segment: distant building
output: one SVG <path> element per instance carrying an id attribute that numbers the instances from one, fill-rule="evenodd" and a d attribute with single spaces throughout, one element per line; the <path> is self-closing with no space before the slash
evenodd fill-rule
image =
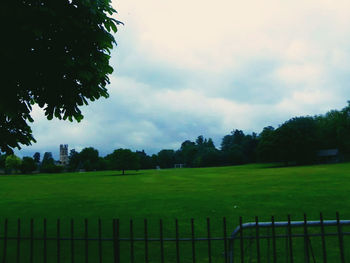
<path id="1" fill-rule="evenodd" d="M 68 152 L 68 145 L 66 144 L 61 144 L 60 147 L 60 161 L 61 165 L 68 165 L 69 161 Z"/>
<path id="2" fill-rule="evenodd" d="M 336 163 L 341 161 L 341 157 L 338 149 L 323 149 L 325 150 L 320 150 L 317 154 L 319 162 L 322 163 Z"/>

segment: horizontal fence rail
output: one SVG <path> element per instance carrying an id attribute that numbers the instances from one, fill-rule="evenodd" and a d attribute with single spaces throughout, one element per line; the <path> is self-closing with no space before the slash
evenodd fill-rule
<path id="1" fill-rule="evenodd" d="M 19 219 L 14 223 L 5 218 L 0 236 L 0 259 L 2 263 L 39 262 L 83 262 L 87 263 L 120 262 L 227 262 L 285 262 L 289 263 L 298 262 L 350 262 L 350 220 L 341 220 L 337 212 L 335 220 L 324 220 L 321 213 L 319 220 L 307 220 L 306 214 L 303 221 L 292 221 L 289 215 L 286 221 L 276 221 L 273 216 L 270 222 L 260 222 L 257 216 L 254 222 L 243 223 L 243 218 L 239 217 L 238 226 L 228 224 L 225 216 L 221 221 L 207 219 L 195 225 L 195 220 L 191 219 L 186 225 L 186 232 L 180 221 L 176 219 L 172 227 L 164 224 L 162 219 L 156 224 L 145 219 L 141 225 L 132 220 L 122 224 L 119 219 L 114 219 L 108 224 L 102 224 L 102 219 L 92 222 L 86 219 L 79 226 L 73 219 L 68 222 L 58 219 L 55 223 L 49 225 L 46 219 L 39 222 L 32 219 L 25 224 Z M 232 225 L 234 230 L 229 232 Z"/>

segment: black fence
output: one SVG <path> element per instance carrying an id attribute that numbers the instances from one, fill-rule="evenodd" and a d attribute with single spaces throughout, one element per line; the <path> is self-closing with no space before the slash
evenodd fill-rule
<path id="1" fill-rule="evenodd" d="M 168 225 L 164 227 L 163 221 L 153 222 L 151 226 L 148 221 L 144 220 L 142 226 L 135 224 L 133 219 L 122 225 L 119 219 L 114 219 L 108 224 L 99 219 L 93 223 L 85 219 L 82 224 L 75 224 L 74 220 L 64 221 L 58 220 L 53 224 L 49 225 L 46 219 L 39 222 L 32 219 L 25 224 L 19 219 L 15 222 L 4 219 L 0 239 L 0 259 L 3 263 L 38 262 L 83 262 L 87 263 L 120 262 L 216 262 L 232 263 L 237 262 L 291 262 L 350 262 L 350 220 L 340 220 L 338 212 L 334 220 L 324 220 L 321 213 L 319 220 L 309 221 L 304 214 L 304 221 L 293 221 L 289 215 L 285 221 L 276 221 L 273 216 L 270 222 L 262 222 L 256 217 L 255 222 L 245 223 L 240 216 L 238 226 L 234 229 L 232 223 L 228 225 L 225 217 L 220 221 L 207 218 L 204 224 L 196 224 L 192 218 L 187 224 L 186 232 L 182 227 L 180 232 L 179 221 L 175 220 L 173 228 Z"/>

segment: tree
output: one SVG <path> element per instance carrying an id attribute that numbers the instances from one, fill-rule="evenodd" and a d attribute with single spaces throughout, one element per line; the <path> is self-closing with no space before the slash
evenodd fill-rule
<path id="1" fill-rule="evenodd" d="M 41 153 L 37 152 L 33 155 L 33 158 L 35 162 L 36 163 L 40 163 L 40 154 Z"/>
<path id="2" fill-rule="evenodd" d="M 304 164 L 312 163 L 316 158 L 316 153 L 318 149 L 319 141 L 316 130 L 316 124 L 315 120 L 311 117 L 297 117 L 291 119 L 287 121 L 282 125 L 275 131 L 276 135 L 276 146 L 277 148 L 276 153 L 278 154 L 279 160 L 277 161 L 282 161 L 286 164 L 294 163 L 299 165 Z"/>
<path id="3" fill-rule="evenodd" d="M 109 82 L 108 74 L 112 74 L 113 68 L 109 65 L 110 53 L 115 40 L 111 32 L 117 32 L 117 27 L 121 22 L 110 17 L 116 12 L 111 5 L 111 0 L 88 1 L 72 0 L 48 1 L 40 0 L 6 1 L 2 3 L 0 13 L 1 24 L 6 26 L 2 28 L 2 35 L 6 37 L 6 41 L 0 41 L 0 53 L 2 64 L 7 66 L 2 68 L 2 85 L 6 90 L 0 95 L 0 151 L 11 154 L 14 148 L 20 149 L 21 145 L 29 145 L 35 141 L 29 123 L 34 121 L 31 116 L 32 106 L 37 105 L 43 109 L 48 120 L 55 118 L 73 121 L 74 118 L 78 122 L 83 118 L 79 107 L 88 104 L 88 100 L 93 101 L 102 97 L 109 97 L 106 86 Z"/>
<path id="4" fill-rule="evenodd" d="M 21 165 L 21 172 L 27 174 L 27 173 L 31 173 L 37 169 L 37 165 L 34 159 L 30 157 L 23 157 Z"/>
<path id="5" fill-rule="evenodd" d="M 158 158 L 159 166 L 162 168 L 170 168 L 174 167 L 175 161 L 175 151 L 170 149 L 169 150 L 163 149 L 165 150 L 161 150 L 158 154 Z"/>
<path id="6" fill-rule="evenodd" d="M 264 162 L 271 162 L 276 161 L 277 157 L 276 158 L 276 153 L 277 149 L 275 135 L 275 129 L 271 126 L 267 126 L 269 127 L 264 127 L 263 131 L 260 133 L 259 138 L 259 142 L 257 148 L 257 152 L 258 160 Z"/>
<path id="7" fill-rule="evenodd" d="M 122 170 L 122 174 L 124 175 L 125 174 L 125 170 L 138 170 L 140 166 L 140 163 L 138 154 L 128 149 L 117 149 L 111 154 L 106 156 L 106 157 L 110 162 L 112 169 Z"/>
<path id="8" fill-rule="evenodd" d="M 99 166 L 99 155 L 98 150 L 97 150 L 92 147 L 87 147 L 89 148 L 84 148 L 79 154 L 79 159 L 82 165 L 82 168 L 86 170 L 87 171 L 97 170 Z"/>
<path id="9" fill-rule="evenodd" d="M 16 171 L 20 169 L 21 165 L 21 159 L 15 155 L 10 155 L 6 157 L 5 164 L 5 169 L 9 172 Z"/>
<path id="10" fill-rule="evenodd" d="M 52 156 L 52 153 L 50 152 L 45 152 L 44 155 L 42 162 L 42 166 L 54 164 L 54 160 Z"/>
<path id="11" fill-rule="evenodd" d="M 69 160 L 68 169 L 72 171 L 74 171 L 81 168 L 82 165 L 79 154 L 75 149 L 73 149 L 70 151 Z"/>
<path id="12" fill-rule="evenodd" d="M 41 172 L 52 173 L 57 173 L 62 171 L 64 167 L 55 165 L 55 162 L 52 156 L 52 153 L 50 152 L 45 152 L 44 155 L 41 165 L 41 169 L 40 167 Z"/>
<path id="13" fill-rule="evenodd" d="M 4 169 L 5 167 L 6 155 L 2 155 L 0 152 L 0 169 Z"/>

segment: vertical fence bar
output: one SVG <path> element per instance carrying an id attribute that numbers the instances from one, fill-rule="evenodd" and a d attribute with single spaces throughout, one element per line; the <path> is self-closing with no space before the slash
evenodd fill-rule
<path id="1" fill-rule="evenodd" d="M 84 232 L 85 246 L 85 263 L 88 263 L 88 257 L 89 259 L 88 252 L 88 219 L 86 219 L 84 220 L 85 232 L 84 230 L 85 234 Z"/>
<path id="2" fill-rule="evenodd" d="M 240 254 L 241 258 L 241 263 L 244 263 L 244 247 L 243 232 L 243 224 L 242 220 L 243 221 L 242 217 L 239 218 L 240 232 L 240 246 L 241 256 Z"/>
<path id="3" fill-rule="evenodd" d="M 74 257 L 75 253 L 74 248 L 74 221 L 75 220 L 71 219 L 70 224 L 70 236 L 71 252 L 71 263 L 74 263 Z"/>
<path id="4" fill-rule="evenodd" d="M 164 248 L 163 231 L 163 222 L 161 218 L 159 221 L 159 233 L 160 249 L 160 259 L 161 263 L 164 263 Z"/>
<path id="5" fill-rule="evenodd" d="M 8 226 L 8 220 L 6 217 L 4 224 L 4 241 L 3 254 L 3 258 L 2 262 L 4 263 L 6 262 L 7 254 L 7 242 Z"/>
<path id="6" fill-rule="evenodd" d="M 148 234 L 147 219 L 144 219 L 144 233 L 145 249 L 145 262 L 147 263 L 149 262 L 148 255 Z"/>
<path id="7" fill-rule="evenodd" d="M 229 262 L 228 261 L 227 245 L 227 230 L 226 221 L 226 217 L 223 217 L 223 229 L 224 245 L 224 251 L 225 263 Z"/>
<path id="8" fill-rule="evenodd" d="M 102 223 L 100 217 L 98 220 L 98 240 L 99 256 L 99 263 L 102 263 L 103 262 L 102 257 Z"/>
<path id="9" fill-rule="evenodd" d="M 291 219 L 290 215 L 288 215 L 288 231 L 289 247 L 289 253 L 290 263 L 293 263 L 294 262 L 293 255 L 293 251 L 292 236 Z"/>
<path id="10" fill-rule="evenodd" d="M 323 215 L 324 214 L 320 213 L 320 220 L 321 234 L 322 244 L 323 260 L 324 263 L 327 263 L 327 255 L 326 250 L 325 233 L 324 224 Z"/>
<path id="11" fill-rule="evenodd" d="M 195 239 L 194 224 L 194 220 L 195 219 L 191 218 L 191 235 L 192 251 L 192 262 L 194 263 L 196 262 L 195 249 Z"/>
<path id="12" fill-rule="evenodd" d="M 339 244 L 340 254 L 341 262 L 344 263 L 345 263 L 344 247 L 343 244 L 343 237 L 342 228 L 340 223 L 340 219 L 339 212 L 336 212 L 336 216 L 337 224 L 338 234 Z"/>
<path id="13" fill-rule="evenodd" d="M 31 218 L 30 223 L 30 263 L 33 263 L 34 251 L 34 222 L 33 218 Z"/>
<path id="14" fill-rule="evenodd" d="M 175 220 L 176 234 L 176 255 L 177 263 L 181 262 L 180 261 L 179 245 L 179 232 L 178 223 L 178 219 Z"/>
<path id="15" fill-rule="evenodd" d="M 163 223 L 161 219 L 160 220 L 160 245 L 161 261 L 161 263 L 164 263 L 164 248 L 163 233 Z"/>
<path id="16" fill-rule="evenodd" d="M 57 263 L 60 263 L 60 219 L 57 219 Z"/>
<path id="17" fill-rule="evenodd" d="M 46 263 L 47 263 L 47 223 L 46 218 L 44 218 L 43 225 L 43 262 Z"/>
<path id="18" fill-rule="evenodd" d="M 133 231 L 133 221 L 134 220 L 130 219 L 130 262 L 133 263 L 134 263 L 134 246 Z"/>
<path id="19" fill-rule="evenodd" d="M 276 263 L 277 261 L 276 243 L 276 238 L 275 225 L 275 221 L 274 216 L 271 217 L 272 229 L 271 227 L 272 233 L 272 240 L 273 256 L 273 262 Z"/>
<path id="20" fill-rule="evenodd" d="M 308 243 L 309 238 L 307 228 L 307 218 L 305 213 L 304 216 L 304 238 L 305 254 L 305 262 L 309 263 L 310 262 L 309 253 L 309 241 Z"/>
<path id="21" fill-rule="evenodd" d="M 255 217 L 256 229 L 256 242 L 257 262 L 260 263 L 260 240 L 259 223 L 258 216 Z"/>
<path id="22" fill-rule="evenodd" d="M 119 219 L 113 219 L 113 224 L 114 248 L 114 263 L 119 263 L 120 261 L 119 246 L 120 248 L 119 239 Z"/>
<path id="23" fill-rule="evenodd" d="M 20 248 L 21 232 L 21 221 L 18 217 L 17 226 L 17 253 L 16 262 L 19 263 L 20 263 Z"/>
<path id="24" fill-rule="evenodd" d="M 211 240 L 210 225 L 210 218 L 207 218 L 207 230 L 208 246 L 208 261 L 209 263 L 213 262 L 211 260 Z"/>

